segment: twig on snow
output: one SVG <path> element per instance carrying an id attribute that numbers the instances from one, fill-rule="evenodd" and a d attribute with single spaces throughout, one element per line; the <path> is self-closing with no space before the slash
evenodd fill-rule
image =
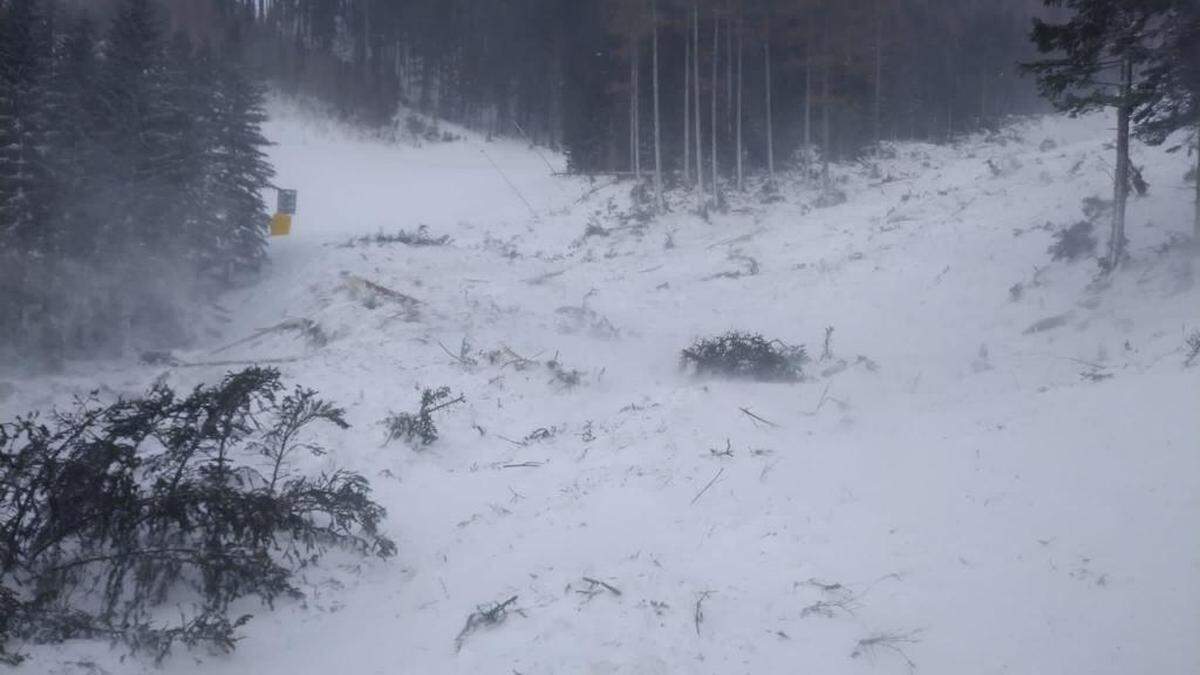
<path id="1" fill-rule="evenodd" d="M 779 428 L 781 426 L 756 414 L 744 407 L 740 407 L 739 410 L 754 420 L 762 423 L 774 428 Z"/>
<path id="2" fill-rule="evenodd" d="M 603 589 L 617 597 L 622 596 L 622 592 L 616 587 L 601 580 L 584 576 L 582 580 L 589 584 L 589 588 L 584 590 L 576 591 L 579 593 L 588 596 L 589 599 L 600 593 Z"/>
<path id="3" fill-rule="evenodd" d="M 503 465 L 500 467 L 504 469 L 517 468 L 538 468 L 544 465 L 540 462 L 532 461 L 527 462 L 508 464 Z"/>
<path id="4" fill-rule="evenodd" d="M 872 657 L 878 649 L 887 649 L 899 655 L 904 661 L 911 672 L 915 671 L 916 664 L 901 647 L 901 645 L 918 643 L 922 631 L 918 629 L 906 633 L 896 632 L 878 633 L 859 640 L 854 650 L 851 654 L 851 658 L 858 658 L 862 656 Z"/>
<path id="5" fill-rule="evenodd" d="M 455 639 L 455 649 L 456 653 L 460 651 L 467 637 L 483 627 L 499 625 L 506 620 L 509 608 L 519 597 L 515 595 L 502 602 L 489 607 L 482 605 L 478 606 L 476 611 L 469 616 L 463 628 Z"/>
<path id="6" fill-rule="evenodd" d="M 725 469 L 721 468 L 705 486 L 701 491 L 697 493 L 690 503 L 690 505 L 694 505 L 712 486 L 723 474 Z"/>
<path id="7" fill-rule="evenodd" d="M 294 363 L 300 361 L 302 357 L 292 357 L 288 358 L 266 359 L 240 361 L 224 361 L 202 362 L 181 362 L 175 365 L 175 367 L 184 368 L 211 367 L 224 367 L 267 364 L 283 364 Z"/>
<path id="8" fill-rule="evenodd" d="M 814 409 L 810 412 L 802 412 L 803 415 L 811 417 L 818 414 L 827 400 L 829 400 L 828 395 L 830 384 L 826 384 L 818 403 Z"/>
<path id="9" fill-rule="evenodd" d="M 694 612 L 694 622 L 697 635 L 701 635 L 700 629 L 704 619 L 704 615 L 702 606 L 704 602 L 712 593 L 712 591 L 703 591 L 699 596 L 696 602 Z"/>

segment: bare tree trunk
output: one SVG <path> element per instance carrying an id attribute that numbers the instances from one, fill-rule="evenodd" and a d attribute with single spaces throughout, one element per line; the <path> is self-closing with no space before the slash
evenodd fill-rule
<path id="1" fill-rule="evenodd" d="M 831 97 L 831 54 L 827 51 L 825 55 L 825 61 L 822 65 L 822 177 L 824 185 L 828 186 L 830 175 L 830 161 L 832 152 L 831 115 L 832 102 Z M 830 49 L 827 41 L 826 50 Z"/>
<path id="2" fill-rule="evenodd" d="M 635 39 L 633 60 L 634 66 L 633 88 L 634 114 L 634 156 L 635 176 L 639 181 L 642 175 L 641 158 L 641 142 L 640 121 L 641 117 L 640 106 L 640 42 Z"/>
<path id="3" fill-rule="evenodd" d="M 638 177 L 637 154 L 637 73 L 636 58 L 631 50 L 630 57 L 629 88 L 629 152 L 630 170 Z"/>
<path id="4" fill-rule="evenodd" d="M 710 148 L 712 179 L 712 190 L 715 199 L 719 193 L 718 180 L 718 164 L 717 149 L 718 121 L 717 117 L 718 107 L 719 75 L 718 63 L 719 51 L 719 21 L 716 8 L 712 11 L 714 24 L 713 31 L 712 76 L 713 91 L 711 97 L 711 144 Z"/>
<path id="5" fill-rule="evenodd" d="M 804 146 L 806 162 L 812 148 L 812 65 L 813 51 L 811 45 L 812 41 L 815 37 L 815 32 L 810 29 L 810 39 L 805 42 L 804 97 L 804 119 L 803 124 Z"/>
<path id="6" fill-rule="evenodd" d="M 881 141 L 881 112 L 882 90 L 882 11 L 881 0 L 876 0 L 875 7 L 874 84 L 873 116 L 872 120 L 873 126 L 873 139 L 877 152 Z"/>
<path id="7" fill-rule="evenodd" d="M 699 15 L 698 4 L 693 2 L 693 80 L 694 98 L 695 150 L 697 190 L 698 204 L 702 210 L 705 202 L 702 131 L 701 103 L 699 65 L 700 56 L 699 27 Z"/>
<path id="8" fill-rule="evenodd" d="M 737 44 L 737 84 L 736 117 L 736 152 L 738 191 L 744 190 L 743 147 L 743 110 L 744 74 L 743 62 L 744 48 L 743 27 L 739 8 Z"/>
<path id="9" fill-rule="evenodd" d="M 768 167 L 768 174 L 773 180 L 775 167 L 774 158 L 773 135 L 772 88 L 770 37 L 770 24 L 768 19 L 766 23 L 766 33 L 764 45 L 765 69 L 765 97 L 766 119 L 766 132 Z"/>
<path id="10" fill-rule="evenodd" d="M 663 205 L 663 190 L 661 164 L 661 138 L 660 115 L 659 76 L 659 48 L 657 0 L 652 0 L 653 57 L 653 76 L 654 142 L 655 164 L 654 180 L 656 197 L 655 208 L 656 212 L 661 212 Z"/>
<path id="11" fill-rule="evenodd" d="M 1196 131 L 1196 153 L 1197 157 L 1194 177 L 1196 184 L 1195 191 L 1194 236 L 1197 244 L 1200 244 L 1200 120 L 1198 120 Z"/>
<path id="12" fill-rule="evenodd" d="M 1129 150 L 1132 82 L 1132 59 L 1126 56 L 1121 62 L 1121 91 L 1118 112 L 1117 160 L 1114 181 L 1114 208 L 1112 230 L 1109 243 L 1108 272 L 1114 272 L 1124 257 L 1126 241 L 1125 237 L 1126 211 L 1129 188 L 1130 166 Z"/>
<path id="13" fill-rule="evenodd" d="M 684 97 L 684 125 L 683 144 L 684 148 L 683 175 L 685 184 L 690 183 L 691 167 L 691 136 L 690 132 L 691 122 L 691 67 L 692 56 L 690 39 L 685 37 Z"/>
<path id="14" fill-rule="evenodd" d="M 733 73 L 733 33 L 734 27 L 732 15 L 726 17 L 726 63 L 726 108 L 725 112 L 726 122 L 726 139 L 733 135 L 733 94 L 734 90 Z"/>

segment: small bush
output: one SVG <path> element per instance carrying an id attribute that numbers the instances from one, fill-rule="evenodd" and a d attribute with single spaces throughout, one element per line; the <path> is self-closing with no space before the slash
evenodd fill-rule
<path id="1" fill-rule="evenodd" d="M 802 368 L 810 360 L 803 346 L 792 346 L 777 340 L 769 341 L 760 335 L 736 332 L 731 332 L 720 336 L 700 339 L 690 347 L 681 351 L 681 367 L 693 369 L 696 374 L 779 382 L 797 381 L 803 378 Z"/>
<path id="2" fill-rule="evenodd" d="M 333 546 L 366 555 L 392 556 L 396 546 L 378 531 L 386 511 L 371 499 L 369 482 L 357 474 L 341 471 L 313 476 L 293 473 L 290 461 L 296 453 L 324 454 L 327 450 L 306 440 L 306 430 L 315 423 L 347 428 L 343 412 L 302 387 L 286 393 L 276 370 L 253 368 L 228 376 L 215 387 L 202 386 L 183 396 L 160 384 L 143 397 L 100 406 L 95 400 L 81 401 L 74 412 L 56 414 L 46 422 L 33 415 L 0 425 L 0 662 L 20 660 L 3 646 L 11 638 L 55 643 L 78 638 L 105 638 L 163 659 L 177 642 L 189 647 L 206 645 L 227 651 L 235 647 L 237 630 L 250 616 L 230 616 L 230 603 L 252 595 L 269 604 L 278 597 L 300 595 L 292 580 L 296 568 L 312 563 Z M 160 623 L 157 608 L 169 604 L 196 608 L 170 625 Z"/>
<path id="3" fill-rule="evenodd" d="M 388 432 L 385 444 L 397 440 L 403 440 L 411 445 L 422 446 L 429 446 L 440 437 L 432 418 L 433 413 L 465 401 L 465 397 L 461 396 L 450 400 L 451 392 L 449 387 L 442 387 L 436 390 L 426 389 L 422 391 L 420 407 L 416 413 L 391 413 L 383 423 Z"/>
<path id="4" fill-rule="evenodd" d="M 1047 251 L 1051 255 L 1053 260 L 1065 260 L 1071 262 L 1094 256 L 1097 248 L 1098 242 L 1094 234 L 1094 227 L 1092 223 L 1087 221 L 1080 221 L 1067 228 L 1061 229 L 1053 235 L 1054 241 Z"/>
<path id="5" fill-rule="evenodd" d="M 427 247 L 444 246 L 450 243 L 451 239 L 450 235 L 432 236 L 427 225 L 420 225 L 416 232 L 409 232 L 401 229 L 395 233 L 390 233 L 379 232 L 374 235 L 363 236 L 352 239 L 342 246 L 347 248 L 370 245 L 381 245 L 400 244 L 413 247 Z"/>
<path id="6" fill-rule="evenodd" d="M 1185 342 L 1185 350 L 1186 356 L 1184 366 L 1190 368 L 1200 357 L 1200 330 L 1195 330 L 1187 338 Z"/>

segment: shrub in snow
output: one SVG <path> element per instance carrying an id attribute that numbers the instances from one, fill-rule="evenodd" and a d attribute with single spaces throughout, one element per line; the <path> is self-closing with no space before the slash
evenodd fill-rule
<path id="1" fill-rule="evenodd" d="M 842 190 L 832 185 L 828 185 L 822 189 L 813 204 L 814 208 L 829 208 L 843 204 L 848 200 L 847 194 Z"/>
<path id="2" fill-rule="evenodd" d="M 556 357 L 546 362 L 546 366 L 551 374 L 551 378 L 550 383 L 567 390 L 572 389 L 582 384 L 584 375 L 582 371 L 569 368 L 563 365 L 556 354 Z"/>
<path id="3" fill-rule="evenodd" d="M 0 425 L 0 659 L 15 664 L 21 657 L 4 649 L 4 641 L 16 638 L 48 643 L 80 638 L 107 638 L 163 659 L 175 644 L 233 649 L 238 628 L 251 617 L 230 615 L 231 602 L 253 595 L 270 604 L 276 597 L 300 595 L 292 581 L 296 568 L 313 563 L 334 546 L 363 555 L 392 556 L 396 545 L 378 531 L 386 511 L 372 500 L 368 480 L 351 472 L 311 475 L 294 472 L 291 459 L 299 453 L 324 454 L 327 450 L 307 440 L 307 428 L 318 423 L 346 428 L 343 411 L 302 387 L 286 392 L 277 370 L 252 368 L 181 395 L 161 384 L 143 397 L 102 405 L 93 400 L 81 401 L 76 411 L 41 420 L 36 415 Z M 154 610 L 167 604 L 195 608 L 182 615 Z"/>
<path id="4" fill-rule="evenodd" d="M 403 122 L 403 130 L 409 136 L 413 143 L 419 145 L 422 141 L 433 143 L 448 143 L 462 140 L 459 135 L 439 129 L 436 119 L 430 119 L 414 113 L 408 113 Z"/>
<path id="5" fill-rule="evenodd" d="M 403 440 L 411 445 L 428 446 L 440 437 L 432 418 L 434 413 L 465 401 L 465 397 L 461 396 L 451 399 L 450 387 L 442 387 L 435 390 L 427 389 L 422 390 L 420 409 L 415 413 L 391 413 L 383 422 L 387 432 L 386 444 L 396 440 Z"/>
<path id="6" fill-rule="evenodd" d="M 681 368 L 691 368 L 696 374 L 779 382 L 797 381 L 803 378 L 802 369 L 809 359 L 803 346 L 792 346 L 777 340 L 768 341 L 762 335 L 737 332 L 731 332 L 723 335 L 700 339 L 681 352 Z"/>
<path id="7" fill-rule="evenodd" d="M 1185 351 L 1187 355 L 1184 363 L 1185 367 L 1191 367 L 1200 357 L 1200 330 L 1192 332 L 1188 337 L 1185 343 Z"/>
<path id="8" fill-rule="evenodd" d="M 1065 260 L 1071 262 L 1095 255 L 1098 242 L 1094 234 L 1094 225 L 1087 221 L 1080 221 L 1067 228 L 1061 229 L 1053 235 L 1054 240 L 1047 252 L 1051 254 L 1053 260 Z"/>
<path id="9" fill-rule="evenodd" d="M 437 236 L 432 236 L 427 225 L 421 224 L 415 232 L 400 230 L 393 234 L 379 232 L 374 235 L 357 237 L 342 246 L 346 248 L 373 244 L 377 245 L 400 244 L 414 247 L 437 246 L 446 246 L 452 239 L 447 235 Z"/>

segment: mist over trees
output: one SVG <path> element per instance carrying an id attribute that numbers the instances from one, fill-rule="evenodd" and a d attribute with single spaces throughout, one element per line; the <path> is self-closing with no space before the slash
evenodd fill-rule
<path id="1" fill-rule="evenodd" d="M 130 348 L 179 343 L 191 336 L 189 307 L 216 294 L 260 265 L 265 253 L 265 208 L 261 196 L 273 173 L 262 152 L 262 90 L 231 61 L 179 33 L 168 37 L 164 15 L 153 0 L 124 0 L 106 25 L 98 25 L 88 14 L 64 11 L 40 0 L 10 0 L 0 10 L 0 310 L 0 349 L 50 359 L 125 352 Z"/>
<path id="2" fill-rule="evenodd" d="M 1034 55 L 1028 37 L 1030 20 L 1043 4 L 1038 0 L 519 0 L 502 3 L 467 0 L 225 0 L 208 20 L 212 33 L 247 35 L 253 62 L 287 89 L 321 96 L 343 113 L 370 122 L 388 121 L 399 105 L 491 133 L 520 136 L 564 148 L 575 171 L 652 171 L 654 154 L 654 83 L 657 76 L 662 168 L 687 178 L 701 162 L 706 175 L 734 176 L 740 159 L 744 169 L 769 169 L 804 153 L 837 159 L 852 156 L 873 142 L 892 139 L 939 140 L 997 122 L 1006 115 L 1039 109 L 1040 102 L 1032 82 L 1020 78 L 1016 62 Z M 738 153 L 737 120 L 743 128 Z"/>
<path id="3" fill-rule="evenodd" d="M 575 173 L 611 172 L 652 180 L 658 209 L 667 187 L 692 186 L 700 212 L 722 205 L 726 190 L 746 188 L 748 178 L 798 168 L 813 181 L 829 181 L 828 163 L 886 150 L 891 140 L 941 141 L 1001 123 L 1007 116 L 1047 109 L 1046 98 L 1069 113 L 1111 107 L 1121 112 L 1108 269 L 1115 269 L 1124 252 L 1124 206 L 1130 182 L 1129 138 L 1163 144 L 1181 129 L 1200 129 L 1200 10 L 1193 0 L 510 0 L 0 0 L 0 317 L 0 352 L 46 354 L 52 360 L 182 343 L 198 331 L 190 310 L 253 273 L 265 258 L 266 211 L 262 199 L 273 173 L 262 152 L 263 82 L 289 93 L 318 98 L 345 117 L 376 126 L 414 120 L 436 132 L 439 119 L 562 149 Z M 1200 187 L 1195 228 L 1200 237 Z"/>

